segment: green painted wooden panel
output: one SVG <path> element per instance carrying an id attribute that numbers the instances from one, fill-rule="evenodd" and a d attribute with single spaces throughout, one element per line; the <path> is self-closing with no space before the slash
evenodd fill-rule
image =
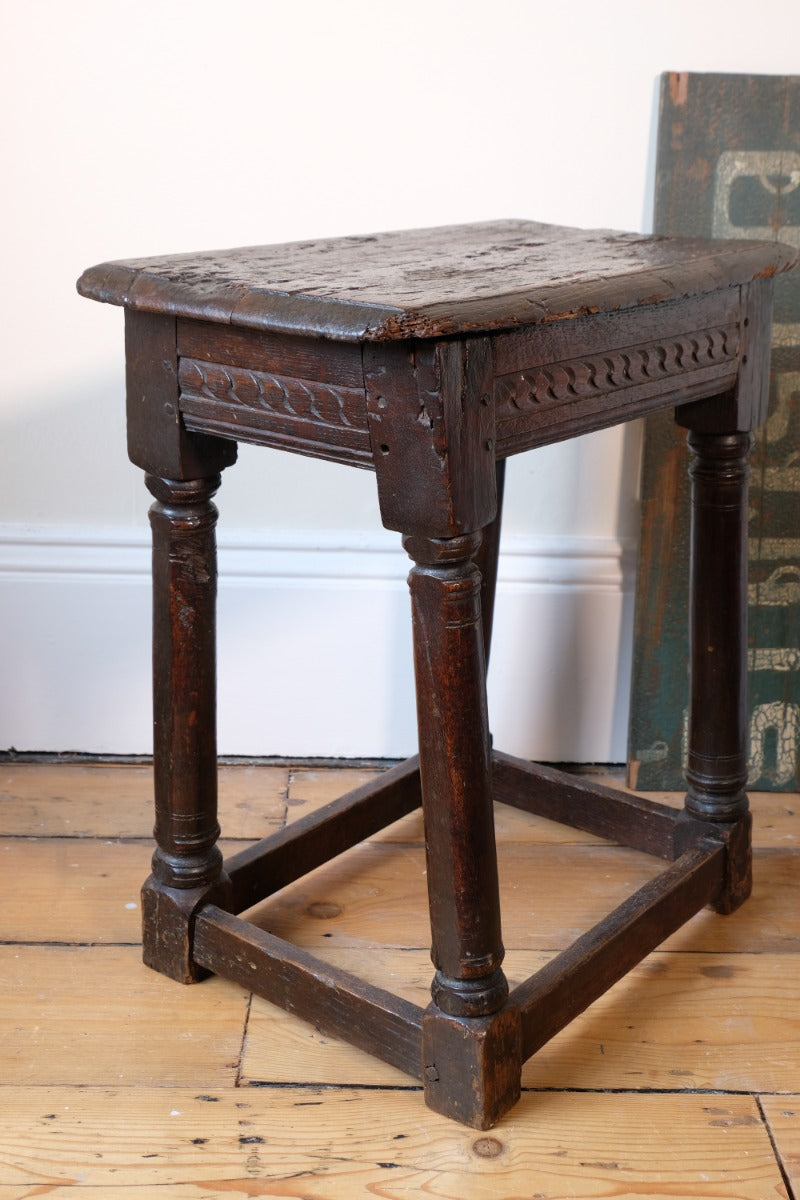
<path id="1" fill-rule="evenodd" d="M 662 77 L 655 197 L 656 234 L 777 239 L 800 247 L 800 77 L 670 73 Z M 768 790 L 794 790 L 800 788 L 800 270 L 776 279 L 769 420 L 757 436 L 750 489 L 749 682 L 750 712 L 750 787 Z M 629 733 L 629 783 L 643 789 L 681 788 L 687 685 L 688 488 L 685 435 L 665 413 L 646 421 L 642 485 L 642 534 L 637 585 L 633 679 Z"/>

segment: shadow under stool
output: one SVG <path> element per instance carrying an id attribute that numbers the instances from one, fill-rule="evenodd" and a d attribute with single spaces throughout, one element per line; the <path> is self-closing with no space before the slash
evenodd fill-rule
<path id="1" fill-rule="evenodd" d="M 522 1063 L 705 904 L 730 913 L 749 895 L 751 859 L 745 745 L 747 459 L 753 431 L 765 418 L 768 385 L 772 275 L 793 265 L 794 251 L 775 243 L 672 240 L 510 221 L 116 262 L 90 268 L 78 283 L 83 296 L 125 306 L 129 452 L 153 495 L 155 855 L 143 892 L 144 958 L 151 967 L 185 983 L 216 972 L 420 1079 L 429 1107 L 476 1128 L 489 1128 L 519 1098 Z M 690 711 L 686 802 L 682 812 L 492 751 L 487 717 L 485 675 L 496 575 L 503 469 L 507 457 L 668 407 L 688 432 L 693 502 L 690 597 Z M 374 470 L 383 525 L 401 533 L 409 556 L 420 755 L 224 862 L 218 842 L 215 715 L 215 492 L 240 440 Z M 433 964 L 432 1001 L 425 1010 L 330 965 L 237 915 L 422 804 L 424 816 Z M 511 991 L 505 975 L 492 801 L 506 803 L 663 858 L 670 865 L 548 965 Z"/>

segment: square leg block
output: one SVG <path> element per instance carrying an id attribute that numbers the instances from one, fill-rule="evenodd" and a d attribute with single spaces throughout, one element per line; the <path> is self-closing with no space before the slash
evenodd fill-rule
<path id="1" fill-rule="evenodd" d="M 491 1017 L 463 1018 L 448 1016 L 431 1005 L 424 1014 L 422 1026 L 423 1081 L 426 1104 L 434 1111 L 477 1129 L 484 1130 L 493 1126 L 518 1101 L 521 1091 L 522 1039 L 520 1012 L 510 1005 Z"/>
<path id="2" fill-rule="evenodd" d="M 176 981 L 185 984 L 199 982 L 211 973 L 196 963 L 193 952 L 194 933 L 197 916 L 206 905 L 213 903 L 228 905 L 231 897 L 231 882 L 225 874 L 214 887 L 187 889 L 169 888 L 160 883 L 151 875 L 144 884 L 141 892 L 143 943 L 143 960 L 146 965 Z"/>

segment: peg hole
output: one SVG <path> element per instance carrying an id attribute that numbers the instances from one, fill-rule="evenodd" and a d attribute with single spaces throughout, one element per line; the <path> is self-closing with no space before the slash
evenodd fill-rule
<path id="1" fill-rule="evenodd" d="M 383 442 L 380 446 L 380 450 L 383 455 L 388 455 L 389 451 L 389 446 Z"/>

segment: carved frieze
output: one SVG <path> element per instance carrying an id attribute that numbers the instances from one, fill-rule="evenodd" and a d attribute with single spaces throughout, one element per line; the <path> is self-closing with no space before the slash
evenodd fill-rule
<path id="1" fill-rule="evenodd" d="M 371 466 L 371 456 L 364 390 L 356 388 L 274 374 L 261 370 L 226 365 L 182 357 L 179 368 L 180 406 L 187 428 L 310 453 L 319 456 L 326 445 L 329 449 L 328 457 Z"/>
<path id="2" fill-rule="evenodd" d="M 610 395 L 628 388 L 659 383 L 710 368 L 735 362 L 738 354 L 739 334 L 737 324 L 733 324 L 667 340 L 660 344 L 646 343 L 604 353 L 535 367 L 498 378 L 495 385 L 496 410 L 498 422 L 546 405 L 561 405 L 570 401 Z"/>

